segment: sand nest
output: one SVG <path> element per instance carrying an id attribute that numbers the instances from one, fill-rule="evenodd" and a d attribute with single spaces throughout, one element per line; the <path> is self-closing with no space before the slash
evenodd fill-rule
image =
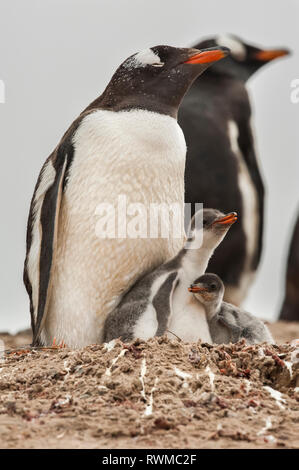
<path id="1" fill-rule="evenodd" d="M 71 447 L 76 448 L 176 448 L 299 447 L 299 348 L 298 341 L 278 346 L 261 345 L 248 347 L 242 342 L 233 345 L 185 344 L 176 339 L 172 340 L 164 337 L 126 345 L 117 340 L 106 345 L 93 345 L 80 350 L 52 349 L 20 351 L 7 354 L 0 365 L 0 447 L 27 448 Z"/>

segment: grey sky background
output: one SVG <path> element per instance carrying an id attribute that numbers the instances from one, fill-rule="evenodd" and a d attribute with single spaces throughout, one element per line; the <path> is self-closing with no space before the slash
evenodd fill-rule
<path id="1" fill-rule="evenodd" d="M 208 2 L 204 0 L 120 0 L 116 2 L 100 0 L 0 0 L 0 77 L 6 84 L 6 103 L 0 105 L 1 207 L 0 329 L 14 331 L 29 325 L 29 304 L 22 282 L 22 272 L 25 253 L 25 230 L 30 201 L 39 171 L 44 161 L 56 145 L 66 129 L 83 108 L 102 92 L 117 66 L 128 56 L 146 47 L 162 44 L 177 46 L 189 46 L 203 36 L 218 33 L 229 32 L 266 47 L 289 47 L 293 52 L 293 57 L 278 61 L 264 68 L 250 82 L 258 152 L 267 190 L 265 246 L 262 265 L 245 306 L 256 315 L 273 320 L 277 317 L 284 286 L 285 257 L 299 201 L 299 139 L 298 134 L 299 104 L 292 104 L 290 98 L 292 80 L 299 77 L 298 57 L 299 53 L 299 2 L 295 0 L 274 1 L 266 0 L 232 0 Z"/>

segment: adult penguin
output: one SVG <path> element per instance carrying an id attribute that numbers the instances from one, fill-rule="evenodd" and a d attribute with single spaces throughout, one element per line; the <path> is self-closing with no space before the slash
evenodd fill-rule
<path id="1" fill-rule="evenodd" d="M 226 286 L 225 300 L 239 306 L 246 296 L 248 289 L 252 282 L 260 260 L 262 247 L 264 200 L 264 187 L 255 152 L 255 145 L 251 127 L 251 108 L 246 86 L 247 80 L 259 69 L 273 59 L 287 55 L 288 51 L 284 49 L 265 50 L 251 45 L 233 36 L 218 36 L 201 42 L 195 46 L 199 48 L 224 45 L 230 48 L 231 55 L 214 66 L 201 77 L 197 79 L 183 100 L 179 113 L 179 123 L 183 130 L 187 145 L 185 180 L 185 201 L 189 203 L 203 202 L 205 207 L 216 207 L 223 212 L 228 212 L 233 207 L 239 215 L 239 223 L 234 232 L 226 238 L 211 260 L 207 270 L 218 274 Z"/>
<path id="2" fill-rule="evenodd" d="M 63 341 L 70 347 L 80 347 L 98 341 L 106 316 L 117 304 L 121 296 L 142 274 L 153 269 L 180 250 L 183 242 L 183 231 L 170 237 L 134 238 L 136 220 L 125 223 L 126 209 L 130 204 L 137 203 L 133 208 L 142 211 L 138 221 L 142 224 L 148 222 L 151 204 L 179 204 L 182 210 L 184 199 L 184 174 L 186 147 L 183 134 L 176 121 L 178 108 L 185 93 L 196 77 L 214 62 L 226 56 L 228 49 L 219 47 L 207 50 L 156 46 L 133 55 L 123 62 L 116 71 L 104 92 L 75 120 L 41 170 L 32 200 L 27 231 L 27 253 L 25 262 L 24 281 L 29 295 L 34 344 L 50 345 L 55 337 L 57 342 Z M 117 206 L 124 196 L 126 205 L 122 210 Z M 109 227 L 103 236 L 103 218 Z M 116 209 L 117 233 L 112 233 L 114 228 Z"/>
<path id="3" fill-rule="evenodd" d="M 299 321 L 299 215 L 294 228 L 288 255 L 286 275 L 285 295 L 282 306 L 280 314 L 280 319 L 290 321 Z"/>

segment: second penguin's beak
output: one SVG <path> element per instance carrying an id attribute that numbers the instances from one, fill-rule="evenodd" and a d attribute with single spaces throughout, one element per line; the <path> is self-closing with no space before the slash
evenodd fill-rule
<path id="1" fill-rule="evenodd" d="M 201 284 L 192 284 L 188 289 L 189 292 L 195 293 L 199 292 L 208 291 L 208 289 Z"/>
<path id="2" fill-rule="evenodd" d="M 282 57 L 290 54 L 290 51 L 286 49 L 274 49 L 270 50 L 261 50 L 255 53 L 254 56 L 255 59 L 262 62 L 268 62 L 280 57 Z"/>
<path id="3" fill-rule="evenodd" d="M 237 214 L 236 212 L 232 212 L 222 217 L 217 219 L 211 224 L 214 225 L 230 225 L 234 224 L 237 220 Z"/>
<path id="4" fill-rule="evenodd" d="M 215 48 L 210 48 L 201 50 L 193 49 L 190 51 L 191 53 L 190 57 L 183 63 L 187 64 L 201 64 L 212 63 L 224 58 L 228 55 L 230 51 L 228 48 L 224 47 L 213 47 Z"/>

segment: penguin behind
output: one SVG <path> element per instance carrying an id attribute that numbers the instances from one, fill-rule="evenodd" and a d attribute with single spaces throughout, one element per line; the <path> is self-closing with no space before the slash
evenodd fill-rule
<path id="1" fill-rule="evenodd" d="M 218 63 L 204 75 L 197 79 L 183 100 L 179 113 L 179 122 L 185 135 L 187 147 L 185 178 L 185 201 L 190 203 L 203 202 L 205 206 L 216 207 L 225 213 L 233 206 L 239 215 L 239 222 L 232 235 L 225 240 L 211 261 L 208 269 L 218 274 L 226 286 L 225 299 L 239 306 L 245 298 L 259 264 L 262 248 L 264 201 L 264 187 L 255 150 L 255 144 L 251 126 L 251 106 L 246 87 L 246 81 L 262 67 L 277 58 L 287 55 L 288 51 L 284 49 L 265 50 L 249 44 L 234 36 L 225 35 L 208 39 L 198 43 L 196 47 L 207 47 L 226 44 L 231 50 L 230 56 Z"/>
<path id="2" fill-rule="evenodd" d="M 189 226 L 188 237 L 183 247 L 176 256 L 136 282 L 134 286 L 126 293 L 116 308 L 107 316 L 104 326 L 104 341 L 108 342 L 113 339 L 120 338 L 124 341 L 131 341 L 137 338 L 146 340 L 154 336 L 162 336 L 169 328 L 172 339 L 174 334 L 186 341 L 195 341 L 200 338 L 205 341 L 210 339 L 208 328 L 204 312 L 201 318 L 198 307 L 198 302 L 191 302 L 186 288 L 194 277 L 194 272 L 198 275 L 204 273 L 210 258 L 216 248 L 221 242 L 231 226 L 237 219 L 237 215 L 233 213 L 225 215 L 217 210 L 211 209 L 203 209 L 194 215 Z M 194 305 L 197 309 L 194 315 Z"/>
<path id="3" fill-rule="evenodd" d="M 143 221 L 148 222 L 151 203 L 171 205 L 175 203 L 183 208 L 184 196 L 184 172 L 186 147 L 183 134 L 176 120 L 178 108 L 185 93 L 195 78 L 214 62 L 226 56 L 229 50 L 220 47 L 204 51 L 166 46 L 156 46 L 140 52 L 130 57 L 117 69 L 103 94 L 87 107 L 73 123 L 42 168 L 31 203 L 27 233 L 27 250 L 24 273 L 24 282 L 29 295 L 33 334 L 33 344 L 51 344 L 55 336 L 57 341 L 64 341 L 70 347 L 80 347 L 97 341 L 107 315 L 117 304 L 122 293 L 128 289 L 140 275 L 154 268 L 176 253 L 183 245 L 183 234 L 177 237 L 135 238 L 127 236 L 127 225 L 123 233 L 104 237 L 98 234 L 99 214 L 98 204 L 106 203 L 112 211 L 118 208 L 119 196 L 125 196 L 127 205 L 137 203 L 145 208 L 146 214 Z M 126 207 L 112 219 L 112 228 L 119 227 L 115 220 L 120 221 L 126 213 Z"/>
<path id="4" fill-rule="evenodd" d="M 299 218 L 298 216 L 294 229 L 290 245 L 287 262 L 285 294 L 280 314 L 280 319 L 288 321 L 299 321 Z"/>
<path id="5" fill-rule="evenodd" d="M 196 299 L 200 303 L 204 306 L 209 326 L 211 337 L 213 342 L 218 344 L 227 343 L 235 343 L 244 338 L 248 344 L 255 344 L 265 342 L 273 344 L 274 341 L 268 329 L 262 321 L 252 315 L 229 303 L 223 302 L 224 290 L 224 285 L 218 275 L 206 273 L 195 280 L 188 289 Z"/>

